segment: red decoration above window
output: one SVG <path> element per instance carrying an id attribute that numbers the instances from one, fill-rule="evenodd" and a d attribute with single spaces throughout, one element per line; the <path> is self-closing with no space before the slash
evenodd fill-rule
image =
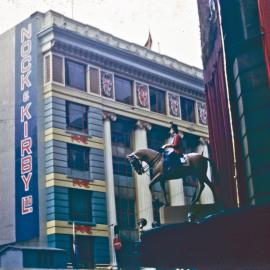
<path id="1" fill-rule="evenodd" d="M 73 179 L 73 186 L 83 187 L 86 188 L 90 188 L 90 184 L 89 181 L 85 180 L 77 179 Z"/>
<path id="2" fill-rule="evenodd" d="M 78 232 L 90 234 L 92 233 L 92 227 L 84 225 L 75 225 L 75 232 Z"/>
<path id="3" fill-rule="evenodd" d="M 75 134 L 71 135 L 71 137 L 72 142 L 74 141 L 79 142 L 83 142 L 81 143 L 87 144 L 88 142 L 88 137 L 83 135 L 80 135 Z"/>

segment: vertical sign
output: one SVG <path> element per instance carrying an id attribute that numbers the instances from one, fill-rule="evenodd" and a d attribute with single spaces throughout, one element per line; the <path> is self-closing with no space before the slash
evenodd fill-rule
<path id="1" fill-rule="evenodd" d="M 16 177 L 15 181 L 16 189 L 16 241 L 22 241 L 31 239 L 39 235 L 38 187 L 37 148 L 37 71 L 37 40 L 35 26 L 32 18 L 23 22 L 16 27 L 15 78 L 16 78 L 15 85 L 15 137 L 16 149 L 15 147 Z"/>

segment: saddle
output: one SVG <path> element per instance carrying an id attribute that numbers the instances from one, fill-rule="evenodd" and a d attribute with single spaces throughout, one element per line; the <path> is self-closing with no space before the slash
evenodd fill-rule
<path id="1" fill-rule="evenodd" d="M 165 171 L 168 171 L 180 166 L 189 166 L 189 163 L 188 156 L 185 154 L 180 157 L 176 156 L 175 155 L 172 159 L 171 157 L 169 158 L 167 153 L 164 152 L 163 154 L 164 160 L 164 164 Z"/>
<path id="2" fill-rule="evenodd" d="M 189 159 L 187 154 L 184 154 L 183 157 L 180 158 L 180 159 L 181 164 L 179 165 L 184 166 L 189 166 Z"/>

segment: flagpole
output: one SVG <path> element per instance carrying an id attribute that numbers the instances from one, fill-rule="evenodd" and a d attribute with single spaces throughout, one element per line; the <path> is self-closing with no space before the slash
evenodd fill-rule
<path id="1" fill-rule="evenodd" d="M 75 243 L 75 222 L 73 220 L 73 243 Z"/>
<path id="2" fill-rule="evenodd" d="M 77 254 L 78 250 L 77 252 L 76 235 L 75 227 L 75 223 L 74 220 L 72 224 L 73 234 L 72 232 L 73 236 L 73 246 L 72 244 L 73 250 L 73 265 L 74 269 L 76 269 L 78 265 L 76 264 L 78 263 L 77 260 Z"/>

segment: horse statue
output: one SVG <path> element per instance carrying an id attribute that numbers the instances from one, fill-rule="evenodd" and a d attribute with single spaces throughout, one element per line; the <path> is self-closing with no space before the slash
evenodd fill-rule
<path id="1" fill-rule="evenodd" d="M 168 180 L 183 178 L 186 176 L 191 175 L 195 176 L 199 180 L 198 182 L 200 186 L 199 193 L 195 192 L 192 200 L 192 204 L 196 204 L 199 200 L 206 183 L 212 191 L 214 197 L 215 203 L 217 198 L 216 195 L 214 184 L 208 179 L 207 175 L 208 161 L 213 169 L 213 173 L 217 175 L 217 172 L 215 164 L 209 158 L 205 157 L 200 154 L 196 153 L 191 153 L 186 155 L 187 163 L 179 165 L 180 166 L 173 167 L 170 171 L 166 172 L 163 167 L 164 159 L 162 153 L 156 151 L 151 149 L 139 149 L 126 156 L 131 165 L 134 170 L 140 175 L 150 170 L 151 174 L 151 180 L 149 186 L 151 193 L 153 185 L 160 181 L 161 188 L 163 192 L 166 207 L 169 205 L 166 193 L 165 186 L 165 182 Z M 148 164 L 147 168 L 143 166 L 142 161 Z"/>

